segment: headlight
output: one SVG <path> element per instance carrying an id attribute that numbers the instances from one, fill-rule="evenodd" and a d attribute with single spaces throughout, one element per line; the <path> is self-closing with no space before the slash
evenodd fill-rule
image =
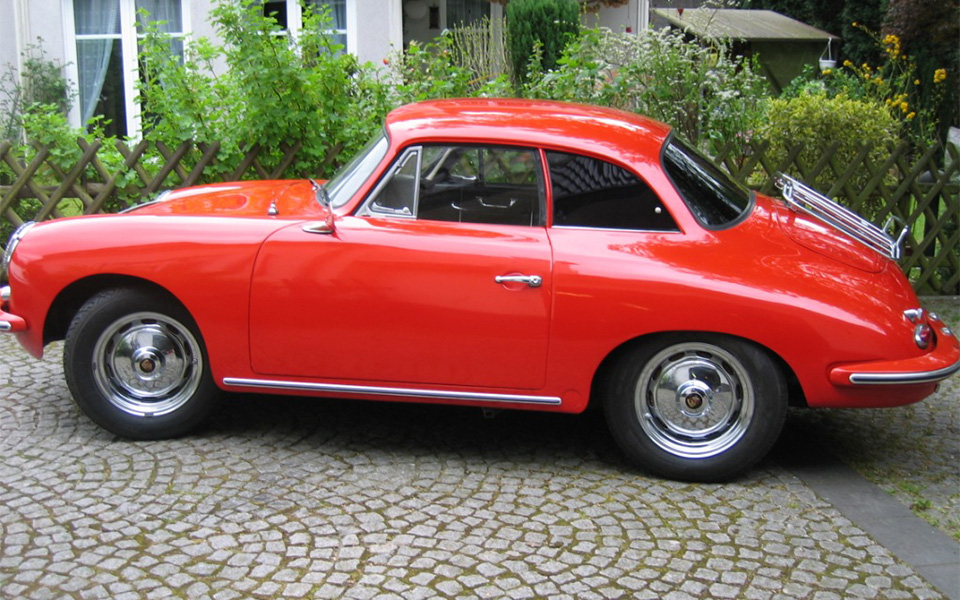
<path id="1" fill-rule="evenodd" d="M 31 221 L 23 224 L 15 230 L 9 239 L 4 252 L 2 264 L 2 275 L 4 279 L 6 278 L 8 271 L 9 264 L 12 258 L 15 248 L 30 228 L 32 228 L 36 223 Z"/>

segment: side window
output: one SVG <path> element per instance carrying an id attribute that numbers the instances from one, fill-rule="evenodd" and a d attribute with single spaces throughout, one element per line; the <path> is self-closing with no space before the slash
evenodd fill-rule
<path id="1" fill-rule="evenodd" d="M 388 172 L 359 214 L 416 218 L 426 220 L 514 225 L 542 225 L 544 197 L 539 153 L 535 150 L 493 146 L 466 146 L 432 145 L 407 149 Z"/>
<path id="2" fill-rule="evenodd" d="M 424 146 L 419 187 L 418 218 L 423 219 L 460 222 L 520 225 L 542 225 L 542 209 L 543 199 L 540 162 L 536 150 L 494 146 L 438 146 Z"/>
<path id="3" fill-rule="evenodd" d="M 559 152 L 546 152 L 552 186 L 554 226 L 582 227 L 655 231 L 678 231 L 676 224 L 654 191 L 640 178 L 623 168 L 595 158 Z"/>
<path id="4" fill-rule="evenodd" d="M 418 173 L 420 161 L 420 148 L 413 148 L 406 151 L 395 164 L 382 184 L 377 187 L 363 212 L 376 215 L 411 217 L 416 215 Z"/>

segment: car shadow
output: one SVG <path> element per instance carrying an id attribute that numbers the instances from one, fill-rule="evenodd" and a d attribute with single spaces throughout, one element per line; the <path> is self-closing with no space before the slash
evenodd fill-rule
<path id="1" fill-rule="evenodd" d="M 411 459 L 444 456 L 490 460 L 597 462 L 617 468 L 627 468 L 607 429 L 600 410 L 577 415 L 512 410 L 484 411 L 475 407 L 260 395 L 228 394 L 205 428 L 196 434 L 211 438 L 233 438 L 256 439 L 275 446 L 306 446 L 320 451 L 346 449 L 384 453 Z"/>

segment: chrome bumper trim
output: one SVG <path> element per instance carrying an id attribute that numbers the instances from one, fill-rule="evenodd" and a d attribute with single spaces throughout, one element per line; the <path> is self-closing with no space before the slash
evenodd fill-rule
<path id="1" fill-rule="evenodd" d="M 229 386 L 277 390 L 327 392 L 342 394 L 383 396 L 480 402 L 492 402 L 546 405 L 560 405 L 562 401 L 559 397 L 485 393 L 463 392 L 443 390 L 430 390 L 384 387 L 313 383 L 287 381 L 234 378 L 223 378 L 223 384 Z"/>
<path id="2" fill-rule="evenodd" d="M 860 385 L 886 385 L 931 383 L 941 381 L 960 371 L 960 360 L 953 365 L 933 371 L 905 373 L 854 373 L 849 376 L 850 383 Z"/>
<path id="3" fill-rule="evenodd" d="M 6 321 L 0 321 L 0 332 L 8 332 L 12 330 L 12 326 L 10 322 Z"/>

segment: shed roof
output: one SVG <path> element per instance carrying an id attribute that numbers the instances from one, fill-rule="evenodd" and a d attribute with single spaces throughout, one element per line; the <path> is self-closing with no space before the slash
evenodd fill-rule
<path id="1" fill-rule="evenodd" d="M 825 41 L 839 38 L 817 28 L 770 10 L 728 9 L 700 9 L 674 9 L 653 9 L 654 14 L 666 20 L 673 26 L 704 39 L 728 39 L 758 42 L 793 41 Z"/>

